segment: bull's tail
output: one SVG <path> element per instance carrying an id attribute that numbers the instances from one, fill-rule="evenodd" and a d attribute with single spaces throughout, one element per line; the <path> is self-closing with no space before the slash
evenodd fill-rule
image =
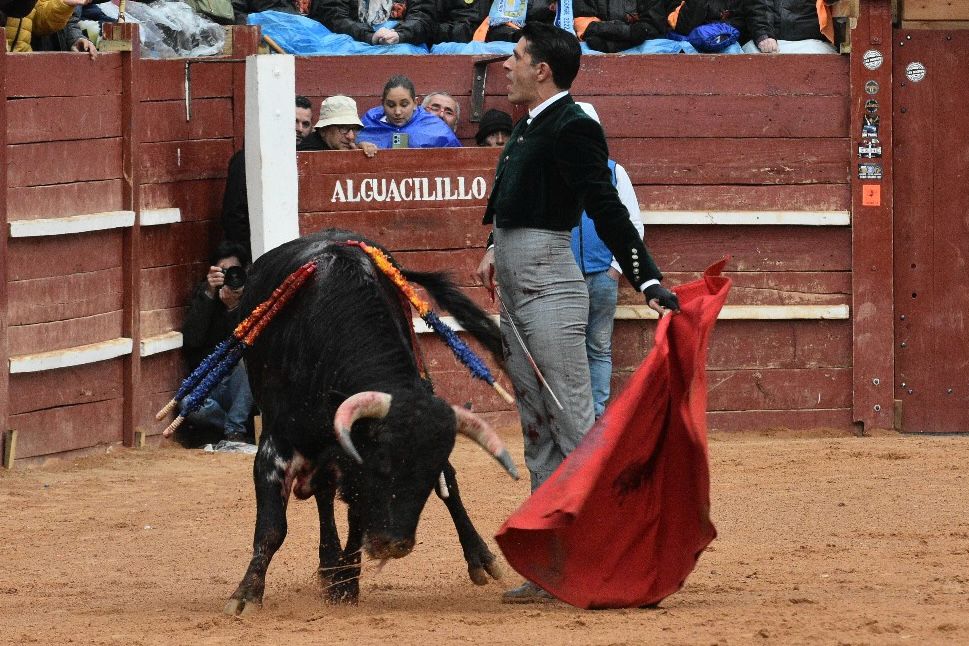
<path id="1" fill-rule="evenodd" d="M 503 360 L 500 331 L 498 327 L 485 311 L 479 307 L 459 289 L 444 272 L 423 272 L 403 269 L 402 272 L 407 279 L 424 287 L 440 307 L 450 312 L 465 330 L 467 331 L 491 353 L 498 365 L 503 365 Z"/>

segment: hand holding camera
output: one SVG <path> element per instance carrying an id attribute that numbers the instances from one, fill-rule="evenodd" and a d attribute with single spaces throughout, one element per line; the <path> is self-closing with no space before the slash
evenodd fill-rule
<path id="1" fill-rule="evenodd" d="M 207 275 L 207 292 L 210 298 L 216 298 L 216 293 L 228 309 L 234 309 L 238 304 L 247 278 L 245 268 L 238 266 L 232 266 L 225 268 L 217 266 L 211 266 Z"/>

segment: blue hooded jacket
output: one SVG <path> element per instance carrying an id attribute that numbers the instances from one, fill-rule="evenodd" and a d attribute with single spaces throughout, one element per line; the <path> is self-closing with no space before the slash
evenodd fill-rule
<path id="1" fill-rule="evenodd" d="M 406 133 L 408 137 L 408 148 L 417 148 L 460 147 L 461 143 L 451 129 L 442 119 L 418 106 L 410 120 L 402 126 L 396 127 L 385 118 L 383 106 L 376 106 L 366 112 L 362 120 L 364 127 L 358 134 L 356 140 L 360 142 L 373 142 L 378 148 L 387 149 L 392 148 L 392 136 L 396 133 Z"/>
<path id="2" fill-rule="evenodd" d="M 572 231 L 571 244 L 572 250 L 579 268 L 584 275 L 606 271 L 610 268 L 613 257 L 612 253 L 596 232 L 594 223 L 584 210 L 581 215 L 580 223 Z M 613 186 L 617 185 L 616 163 L 613 159 L 608 160 Z"/>

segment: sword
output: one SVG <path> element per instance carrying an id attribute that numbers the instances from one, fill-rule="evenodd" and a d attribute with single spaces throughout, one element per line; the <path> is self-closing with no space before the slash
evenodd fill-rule
<path id="1" fill-rule="evenodd" d="M 511 313 L 504 303 L 500 294 L 500 290 L 496 288 L 495 291 L 500 308 L 505 312 L 514 335 L 519 343 L 524 353 L 541 384 L 545 387 L 560 410 L 564 411 L 564 408 L 544 377 L 541 371 L 534 360 L 516 326 Z"/>

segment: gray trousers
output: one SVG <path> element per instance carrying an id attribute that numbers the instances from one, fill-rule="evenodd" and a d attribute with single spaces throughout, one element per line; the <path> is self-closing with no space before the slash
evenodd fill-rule
<path id="1" fill-rule="evenodd" d="M 541 229 L 494 229 L 496 279 L 506 311 L 501 311 L 501 326 L 507 369 L 513 382 L 524 438 L 525 461 L 531 475 L 532 490 L 537 489 L 564 460 L 594 423 L 594 412 L 586 345 L 586 329 L 589 307 L 589 299 L 585 282 L 570 248 L 570 232 L 558 232 Z M 564 410 L 559 408 L 537 377 L 508 320 L 509 314 L 532 356 Z"/>

